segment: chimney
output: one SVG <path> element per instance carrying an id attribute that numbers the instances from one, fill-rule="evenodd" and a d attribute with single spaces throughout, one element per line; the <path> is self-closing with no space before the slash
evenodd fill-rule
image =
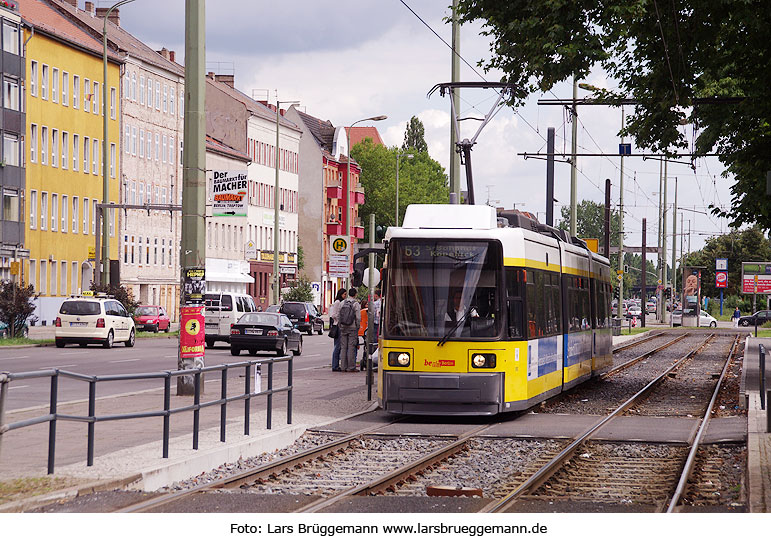
<path id="1" fill-rule="evenodd" d="M 93 2 L 86 1 L 85 4 L 85 12 L 90 14 L 93 17 L 95 17 L 95 7 Z"/>
<path id="2" fill-rule="evenodd" d="M 281 116 L 285 116 L 285 114 L 286 110 L 282 108 L 281 110 L 280 108 L 280 112 L 279 110 Z"/>
<path id="3" fill-rule="evenodd" d="M 212 79 L 210 80 L 215 80 L 215 73 L 213 72 L 208 72 L 207 74 L 207 78 Z"/>
<path id="4" fill-rule="evenodd" d="M 120 27 L 119 9 L 113 9 L 109 16 L 109 21 L 119 27 Z M 95 13 L 97 17 L 103 19 L 109 10 L 110 8 L 96 7 Z M 88 12 L 88 6 L 89 2 L 87 2 L 86 4 Z"/>
<path id="5" fill-rule="evenodd" d="M 160 50 L 157 51 L 157 53 L 164 57 L 167 60 L 169 60 L 169 53 L 170 53 L 168 49 L 164 47 Z"/>
<path id="6" fill-rule="evenodd" d="M 173 51 L 169 51 L 169 60 L 172 62 L 176 62 L 175 57 L 176 57 L 175 52 L 175 51 L 171 50 Z"/>
<path id="7" fill-rule="evenodd" d="M 234 75 L 216 75 L 215 78 L 216 81 L 223 83 L 227 85 L 232 88 L 234 88 Z"/>

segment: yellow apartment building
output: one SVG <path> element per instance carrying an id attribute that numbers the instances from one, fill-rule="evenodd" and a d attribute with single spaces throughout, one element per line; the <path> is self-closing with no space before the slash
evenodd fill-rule
<path id="1" fill-rule="evenodd" d="M 103 201 L 103 87 L 102 43 L 74 25 L 48 4 L 34 0 L 20 0 L 20 12 L 27 25 L 24 34 L 26 53 L 26 162 L 25 237 L 31 255 L 24 266 L 24 280 L 34 285 L 38 297 L 36 314 L 40 322 L 53 323 L 64 297 L 89 289 L 92 279 L 98 278 L 94 260 L 97 233 L 96 204 Z M 109 195 L 105 202 L 119 203 L 120 151 L 120 103 L 121 63 L 108 50 L 108 77 L 107 90 Z M 109 225 L 109 254 L 111 259 L 118 259 L 118 215 L 114 209 L 105 218 Z"/>

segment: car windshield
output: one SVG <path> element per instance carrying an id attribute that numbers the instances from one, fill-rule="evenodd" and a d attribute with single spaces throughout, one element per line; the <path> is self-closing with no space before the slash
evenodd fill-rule
<path id="1" fill-rule="evenodd" d="M 66 301 L 62 303 L 59 313 L 62 314 L 86 316 L 84 315 L 99 315 L 101 311 L 100 302 L 88 301 L 74 300 L 72 301 Z"/>
<path id="2" fill-rule="evenodd" d="M 501 275 L 501 247 L 493 243 L 480 241 L 395 241 L 391 242 L 389 257 L 389 298 L 386 308 L 385 328 L 389 335 L 399 337 L 442 338 L 493 337 L 499 333 L 502 319 L 499 307 L 498 287 L 502 286 Z"/>
<path id="3" fill-rule="evenodd" d="M 306 309 L 304 303 L 284 303 L 281 308 L 281 312 L 285 314 L 290 315 L 304 316 L 306 313 Z"/>
<path id="4" fill-rule="evenodd" d="M 135 316 L 153 316 L 158 315 L 158 308 L 153 306 L 139 306 L 135 311 Z"/>
<path id="5" fill-rule="evenodd" d="M 236 322 L 240 324 L 263 325 L 277 325 L 277 322 L 279 315 L 270 313 L 249 313 L 244 315 Z"/>

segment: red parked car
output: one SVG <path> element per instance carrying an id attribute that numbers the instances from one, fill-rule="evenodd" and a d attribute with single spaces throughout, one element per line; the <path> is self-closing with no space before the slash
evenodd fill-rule
<path id="1" fill-rule="evenodd" d="M 162 330 L 168 332 L 170 328 L 170 319 L 167 315 L 163 307 L 159 306 L 140 306 L 135 309 L 134 316 L 135 325 L 137 330 L 145 330 L 158 332 Z"/>

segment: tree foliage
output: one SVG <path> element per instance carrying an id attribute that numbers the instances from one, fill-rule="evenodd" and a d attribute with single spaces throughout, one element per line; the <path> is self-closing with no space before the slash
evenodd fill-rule
<path id="1" fill-rule="evenodd" d="M 122 285 L 118 286 L 108 285 L 103 285 L 94 281 L 92 281 L 90 289 L 95 293 L 104 293 L 111 296 L 120 302 L 132 317 L 135 310 L 140 303 L 134 299 L 133 290 Z"/>
<path id="2" fill-rule="evenodd" d="M 511 104 L 520 105 L 531 93 L 550 91 L 557 83 L 575 78 L 584 79 L 593 68 L 600 67 L 619 85 L 615 90 L 594 92 L 597 97 L 619 103 L 622 98 L 631 97 L 637 101 L 633 112 L 627 116 L 624 134 L 633 136 L 638 147 L 670 153 L 689 147 L 688 136 L 682 131 L 681 120 L 687 119 L 699 133 L 694 143 L 697 155 L 716 151 L 728 172 L 735 177 L 730 211 L 715 205 L 712 212 L 731 219 L 732 227 L 752 221 L 771 228 L 771 200 L 764 199 L 766 172 L 771 169 L 771 88 L 767 82 L 771 67 L 771 43 L 768 39 L 771 15 L 767 0 L 688 0 L 666 3 L 644 0 L 606 0 L 602 2 L 535 2 L 527 0 L 460 0 L 459 13 L 461 22 L 482 20 L 484 34 L 492 39 L 492 57 L 479 63 L 486 69 L 500 69 L 512 87 Z M 743 100 L 726 102 L 712 98 L 739 98 Z"/>
<path id="3" fill-rule="evenodd" d="M 287 291 L 282 294 L 282 300 L 286 302 L 313 302 L 313 295 L 311 283 L 307 276 L 302 275 Z"/>
<path id="4" fill-rule="evenodd" d="M 351 155 L 362 168 L 360 182 L 365 192 L 365 203 L 360 206 L 359 213 L 365 228 L 365 240 L 369 240 L 369 215 L 374 213 L 377 225 L 394 226 L 396 211 L 396 173 L 397 153 L 408 152 L 395 147 L 389 148 L 374 144 L 371 139 L 367 139 L 362 143 L 356 144 L 351 151 Z M 449 199 L 449 191 L 448 180 L 443 167 L 425 151 L 410 150 L 414 155 L 413 159 L 401 158 L 399 164 L 399 221 L 403 221 L 407 205 L 415 203 L 447 203 Z"/>
<path id="5" fill-rule="evenodd" d="M 425 133 L 424 126 L 417 116 L 412 116 L 406 128 L 402 148 L 406 150 L 414 149 L 418 152 L 427 152 L 428 148 L 425 139 Z"/>
<path id="6" fill-rule="evenodd" d="M 13 331 L 16 336 L 22 336 L 28 319 L 32 319 L 35 306 L 31 301 L 35 296 L 34 287 L 31 285 L 24 286 L 12 281 L 2 281 L 0 284 L 0 320 L 7 325 L 9 334 L 12 332 L 12 326 L 17 326 Z"/>
<path id="7" fill-rule="evenodd" d="M 577 204 L 577 217 L 576 221 L 577 235 L 582 238 L 594 238 L 599 239 L 600 245 L 604 245 L 605 229 L 605 205 L 589 200 L 584 200 Z M 619 242 L 619 217 L 618 213 L 612 211 L 610 218 L 610 240 L 611 246 L 618 246 Z M 565 230 L 569 230 L 570 220 L 570 206 L 562 206 L 560 211 L 562 218 L 556 227 Z"/>

